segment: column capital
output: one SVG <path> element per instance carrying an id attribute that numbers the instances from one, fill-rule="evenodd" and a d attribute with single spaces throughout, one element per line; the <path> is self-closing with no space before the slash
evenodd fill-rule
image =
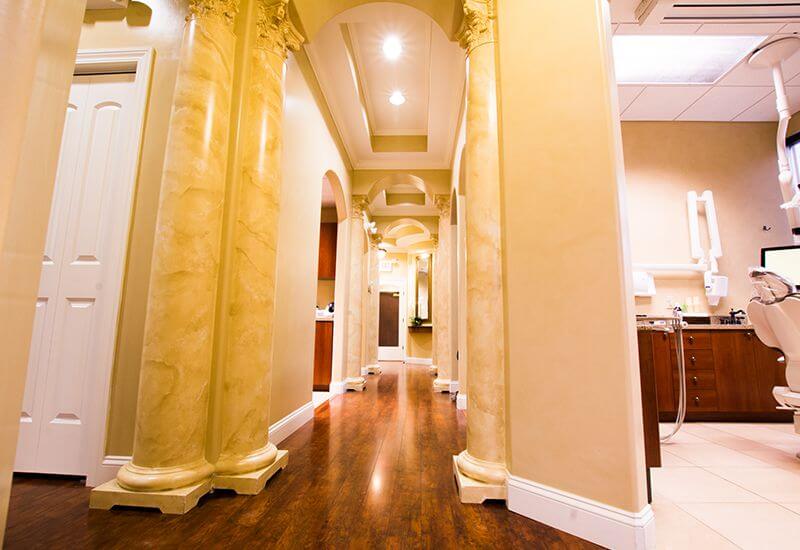
<path id="1" fill-rule="evenodd" d="M 439 242 L 439 238 L 438 235 L 432 235 L 430 241 L 432 242 L 434 249 L 438 249 Z"/>
<path id="2" fill-rule="evenodd" d="M 484 44 L 494 42 L 494 36 L 493 21 L 496 15 L 495 8 L 495 0 L 463 0 L 463 9 L 464 15 L 461 27 L 457 34 L 457 38 L 461 47 L 465 48 L 468 56 L 476 47 Z"/>
<path id="3" fill-rule="evenodd" d="M 350 217 L 356 219 L 361 219 L 368 208 L 369 203 L 368 199 L 366 195 L 352 195 L 351 201 L 351 205 L 352 211 Z"/>
<path id="4" fill-rule="evenodd" d="M 368 243 L 371 248 L 373 248 L 377 249 L 379 245 L 382 241 L 382 236 L 378 233 L 374 234 L 370 234 L 369 237 L 369 243 Z"/>
<path id="5" fill-rule="evenodd" d="M 296 51 L 304 41 L 303 37 L 293 24 L 289 16 L 288 5 L 289 0 L 259 0 L 257 11 L 257 31 L 255 43 L 256 48 L 268 50 L 285 59 L 289 50 Z"/>
<path id="6" fill-rule="evenodd" d="M 434 199 L 434 203 L 439 212 L 440 217 L 445 217 L 449 216 L 451 207 L 451 200 L 449 195 L 440 194 L 442 195 L 435 195 Z"/>
<path id="7" fill-rule="evenodd" d="M 186 19 L 205 17 L 217 17 L 222 19 L 228 25 L 232 27 L 239 8 L 240 0 L 189 0 L 189 15 Z"/>

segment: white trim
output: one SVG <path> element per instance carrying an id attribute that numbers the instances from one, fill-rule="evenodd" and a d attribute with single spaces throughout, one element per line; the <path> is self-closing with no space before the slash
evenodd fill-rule
<path id="1" fill-rule="evenodd" d="M 432 365 L 432 359 L 430 358 L 404 357 L 404 363 L 411 363 L 421 365 Z"/>
<path id="2" fill-rule="evenodd" d="M 332 396 L 336 395 L 340 395 L 345 393 L 345 381 L 332 381 L 329 386 L 329 390 Z"/>
<path id="3" fill-rule="evenodd" d="M 102 472 L 102 476 L 110 480 L 115 478 L 120 467 L 126 463 L 132 461 L 132 456 L 118 455 L 107 455 L 102 458 L 101 464 L 98 468 L 98 472 Z"/>
<path id="4" fill-rule="evenodd" d="M 314 404 L 312 400 L 302 406 L 269 427 L 269 441 L 277 446 L 279 444 L 307 422 L 313 419 L 314 413 Z"/>
<path id="5" fill-rule="evenodd" d="M 509 474 L 507 506 L 509 510 L 605 547 L 617 550 L 636 549 L 655 549 L 655 524 L 653 511 L 648 503 L 640 512 L 630 512 L 590 499 L 566 492 Z"/>
<path id="6" fill-rule="evenodd" d="M 75 74 L 120 72 L 135 72 L 133 105 L 136 112 L 133 125 L 133 136 L 129 142 L 130 150 L 125 153 L 125 165 L 121 171 L 120 184 L 127 194 L 127 203 L 130 210 L 126 223 L 125 236 L 129 235 L 134 205 L 133 196 L 136 186 L 152 68 L 153 48 L 131 48 L 123 49 L 79 50 L 76 57 Z M 97 368 L 94 376 L 88 375 L 87 395 L 92 396 L 87 417 L 86 446 L 86 487 L 93 487 L 115 478 L 117 468 L 105 463 L 106 428 L 108 424 L 108 413 L 111 377 L 115 346 L 110 345 L 107 358 Z M 118 300 L 110 319 L 115 337 L 117 333 L 119 314 L 127 253 L 121 255 L 121 265 L 110 267 L 111 272 L 119 273 L 119 278 L 109 278 L 104 293 L 109 296 L 116 296 Z"/>
<path id="7" fill-rule="evenodd" d="M 456 394 L 459 390 L 459 381 L 457 380 L 451 380 L 450 382 L 449 389 L 449 393 L 454 394 Z"/>
<path id="8" fill-rule="evenodd" d="M 294 433 L 301 426 L 314 418 L 314 400 L 309 402 L 288 414 L 269 427 L 269 440 L 276 445 Z"/>
<path id="9" fill-rule="evenodd" d="M 467 408 L 467 395 L 463 393 L 459 392 L 456 398 L 456 402 L 457 410 L 466 410 Z"/>

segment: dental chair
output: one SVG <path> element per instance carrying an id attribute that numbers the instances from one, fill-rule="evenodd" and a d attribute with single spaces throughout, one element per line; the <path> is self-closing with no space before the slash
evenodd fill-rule
<path id="1" fill-rule="evenodd" d="M 757 336 L 767 346 L 780 349 L 784 354 L 788 387 L 779 386 L 773 387 L 773 396 L 780 406 L 794 411 L 794 424 L 796 433 L 800 434 L 800 294 L 793 283 L 777 274 L 762 269 L 752 268 L 749 274 L 754 290 L 754 295 L 747 307 L 747 314 Z"/>

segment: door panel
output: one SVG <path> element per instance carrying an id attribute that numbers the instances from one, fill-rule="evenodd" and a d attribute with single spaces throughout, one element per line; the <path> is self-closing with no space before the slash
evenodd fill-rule
<path id="1" fill-rule="evenodd" d="M 390 292 L 380 292 L 379 335 L 379 346 L 388 347 L 397 347 L 399 344 L 399 294 Z"/>
<path id="2" fill-rule="evenodd" d="M 105 287 L 118 288 L 112 281 L 121 280 L 130 214 L 131 189 L 129 183 L 120 181 L 123 169 L 133 146 L 133 100 L 134 74 L 74 76 L 69 102 L 45 248 L 25 398 L 23 414 L 15 470 L 22 471 L 81 475 L 87 472 L 85 455 L 88 402 L 86 388 L 90 377 L 99 376 L 109 368 L 113 356 L 119 295 L 115 290 L 111 296 Z"/>

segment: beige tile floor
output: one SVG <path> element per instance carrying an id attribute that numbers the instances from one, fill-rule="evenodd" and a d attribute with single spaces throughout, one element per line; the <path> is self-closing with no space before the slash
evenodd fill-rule
<path id="1" fill-rule="evenodd" d="M 671 443 L 662 444 L 662 468 L 652 468 L 653 508 L 656 515 L 657 549 L 701 549 L 705 550 L 738 548 L 758 550 L 800 548 L 800 460 L 794 456 L 800 449 L 800 435 L 795 434 L 792 424 L 694 423 L 686 423 Z M 661 424 L 662 434 L 671 431 L 671 425 Z"/>

